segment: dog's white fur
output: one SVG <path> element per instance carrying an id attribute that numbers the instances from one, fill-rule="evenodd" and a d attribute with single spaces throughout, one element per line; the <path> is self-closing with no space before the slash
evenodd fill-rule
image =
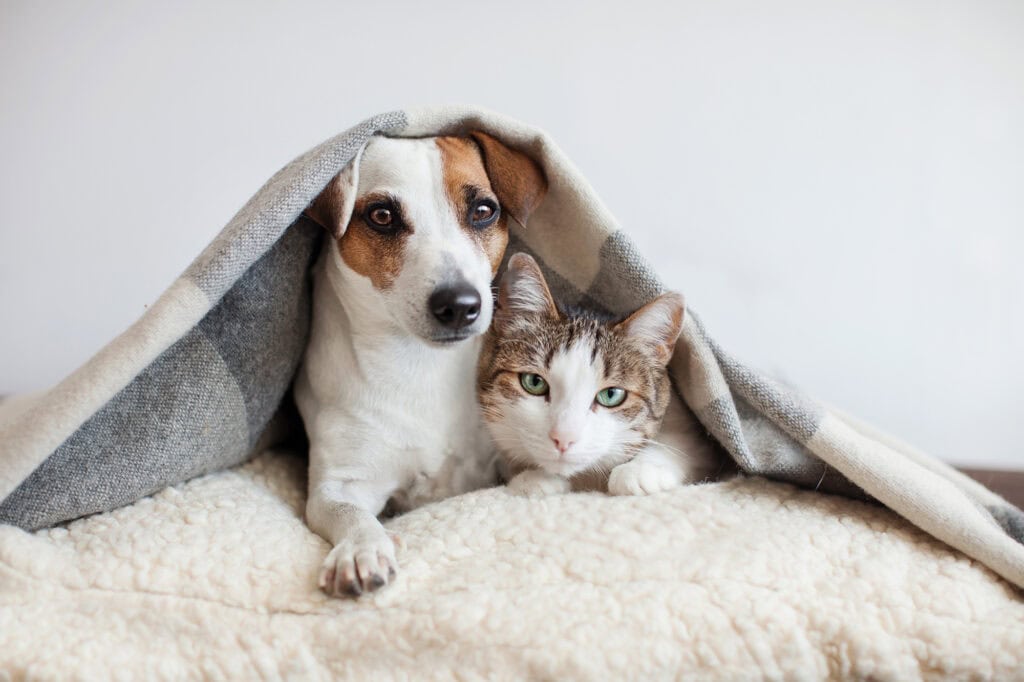
<path id="1" fill-rule="evenodd" d="M 354 593 L 384 586 L 397 572 L 393 542 L 377 518 L 390 499 L 407 508 L 495 483 L 495 454 L 479 418 L 475 386 L 475 368 L 480 347 L 480 335 L 490 324 L 493 304 L 490 292 L 492 263 L 461 226 L 445 194 L 441 154 L 433 138 L 413 140 L 376 137 L 369 142 L 358 159 L 338 177 L 345 199 L 342 212 L 350 215 L 355 197 L 382 190 L 398 197 L 414 230 L 405 245 L 401 270 L 393 284 L 383 291 L 347 265 L 335 243 L 326 243 L 314 273 L 313 314 L 310 342 L 295 384 L 295 396 L 311 442 L 307 524 L 334 545 L 321 569 L 320 584 L 329 594 Z M 437 329 L 426 302 L 437 285 L 462 278 L 472 284 L 482 296 L 480 315 L 466 331 L 474 337 L 446 346 L 430 342 Z"/>

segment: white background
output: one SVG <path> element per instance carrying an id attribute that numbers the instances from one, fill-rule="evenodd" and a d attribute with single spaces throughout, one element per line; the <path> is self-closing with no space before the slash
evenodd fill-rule
<path id="1" fill-rule="evenodd" d="M 546 128 L 580 167 L 670 286 L 683 291 L 721 343 L 743 357 L 951 462 L 1007 467 L 1024 465 L 1024 269 L 1024 2 L 928 1 L 579 3 L 533 2 L 130 3 L 1 1 L 0 25 L 0 394 L 46 387 L 73 369 L 134 320 L 185 267 L 267 177 L 298 153 L 373 113 L 413 104 L 477 103 Z"/>

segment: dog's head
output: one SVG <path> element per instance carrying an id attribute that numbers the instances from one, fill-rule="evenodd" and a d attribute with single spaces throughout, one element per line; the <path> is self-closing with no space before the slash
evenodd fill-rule
<path id="1" fill-rule="evenodd" d="M 335 240 L 331 263 L 340 270 L 346 287 L 353 287 L 364 312 L 435 344 L 453 343 L 484 332 L 490 323 L 493 307 L 490 283 L 502 260 L 508 240 L 508 218 L 523 224 L 545 195 L 547 184 L 541 168 L 528 156 L 510 148 L 489 135 L 477 132 L 467 137 L 439 137 L 412 139 L 373 137 L 354 161 L 328 184 L 305 212 L 329 231 Z"/>

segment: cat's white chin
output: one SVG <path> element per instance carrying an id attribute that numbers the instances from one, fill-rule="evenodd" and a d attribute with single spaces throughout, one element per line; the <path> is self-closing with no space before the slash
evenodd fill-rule
<path id="1" fill-rule="evenodd" d="M 575 461 L 573 460 L 560 459 L 558 460 L 545 460 L 537 462 L 538 466 L 547 473 L 558 476 L 568 478 L 585 471 L 594 465 L 594 460 L 588 460 L 584 461 L 580 460 Z"/>

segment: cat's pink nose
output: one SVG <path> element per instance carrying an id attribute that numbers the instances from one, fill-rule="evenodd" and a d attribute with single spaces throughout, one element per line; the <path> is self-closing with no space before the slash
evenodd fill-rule
<path id="1" fill-rule="evenodd" d="M 564 434 L 553 431 L 548 434 L 560 454 L 564 454 L 576 441 L 570 436 L 568 437 Z"/>

